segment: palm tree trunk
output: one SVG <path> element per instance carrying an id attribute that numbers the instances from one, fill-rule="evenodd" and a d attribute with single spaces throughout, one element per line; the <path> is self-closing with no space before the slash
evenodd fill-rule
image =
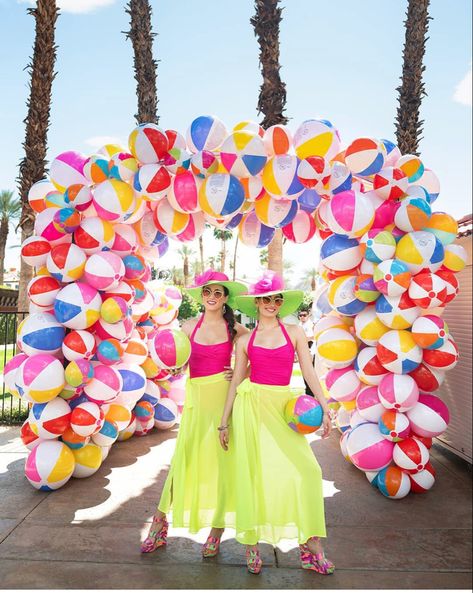
<path id="1" fill-rule="evenodd" d="M 224 234 L 222 235 L 221 246 L 221 251 L 220 266 L 220 270 L 223 274 L 225 272 L 226 256 L 226 240 Z"/>
<path id="2" fill-rule="evenodd" d="M 8 236 L 9 228 L 9 223 L 8 219 L 2 218 L 0 222 L 0 285 L 2 285 L 4 281 L 4 268 L 5 252 L 6 244 Z"/>
<path id="3" fill-rule="evenodd" d="M 287 124 L 288 120 L 284 114 L 286 101 L 286 87 L 280 76 L 279 49 L 279 26 L 282 19 L 282 9 L 279 5 L 279 0 L 255 0 L 255 16 L 250 19 L 260 46 L 259 62 L 263 78 L 258 101 L 258 113 L 265 115 L 261 124 L 264 129 L 277 124 Z M 282 231 L 278 228 L 272 241 L 268 247 L 268 268 L 283 276 L 283 252 Z"/>
<path id="4" fill-rule="evenodd" d="M 239 241 L 239 238 L 237 234 L 236 236 L 235 245 L 234 249 L 233 260 L 233 275 L 232 280 L 235 281 L 236 277 L 236 273 L 237 253 Z"/>
<path id="5" fill-rule="evenodd" d="M 22 230 L 22 241 L 33 234 L 34 214 L 29 206 L 27 196 L 29 190 L 33 183 L 45 177 L 46 169 L 47 135 L 50 122 L 50 112 L 52 83 L 55 77 L 54 67 L 56 58 L 55 31 L 55 25 L 59 13 L 55 0 L 38 0 L 35 8 L 28 9 L 28 13 L 34 16 L 36 22 L 35 31 L 35 41 L 32 59 L 27 67 L 31 74 L 30 89 L 30 95 L 27 103 L 28 111 L 24 121 L 26 128 L 25 140 L 23 144 L 25 155 L 20 164 L 18 182 L 19 195 L 23 205 L 19 225 Z M 26 287 L 33 274 L 33 269 L 22 261 L 20 271 L 18 311 L 28 311 L 28 301 L 26 291 Z"/>
<path id="6" fill-rule="evenodd" d="M 203 236 L 199 237 L 199 248 L 200 258 L 201 272 L 202 274 L 205 268 L 204 251 L 204 249 Z"/>
<path id="7" fill-rule="evenodd" d="M 188 287 L 189 281 L 189 260 L 187 255 L 184 255 L 183 262 L 183 267 L 184 285 Z"/>
<path id="8" fill-rule="evenodd" d="M 422 78 L 425 67 L 423 63 L 430 17 L 428 13 L 430 0 L 409 0 L 405 25 L 406 30 L 403 56 L 402 85 L 396 89 L 399 93 L 396 123 L 396 129 L 397 143 L 402 154 L 419 154 L 418 148 L 421 137 L 424 121 L 420 119 L 420 109 L 423 96 L 427 95 Z"/>
<path id="9" fill-rule="evenodd" d="M 130 0 L 125 10 L 130 16 L 130 31 L 124 34 L 131 40 L 134 52 L 134 60 L 135 78 L 137 85 L 138 113 L 134 115 L 137 123 L 159 123 L 159 118 L 157 114 L 157 95 L 156 76 L 157 62 L 153 58 L 153 38 L 156 34 L 152 32 L 151 18 L 152 12 L 151 6 L 148 0 Z"/>

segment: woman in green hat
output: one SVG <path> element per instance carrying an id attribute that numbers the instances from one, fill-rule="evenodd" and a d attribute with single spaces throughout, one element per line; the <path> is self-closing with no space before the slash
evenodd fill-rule
<path id="1" fill-rule="evenodd" d="M 229 456 L 223 452 L 216 437 L 217 429 L 232 375 L 231 366 L 231 357 L 235 340 L 249 330 L 235 322 L 232 307 L 236 296 L 246 291 L 245 285 L 237 282 L 231 282 L 225 274 L 210 269 L 195 278 L 193 286 L 186 289 L 190 296 L 203 305 L 204 311 L 198 320 L 191 320 L 182 325 L 182 330 L 189 336 L 191 343 L 191 355 L 189 361 L 189 377 L 186 383 L 186 398 L 174 454 L 162 494 L 147 537 L 141 545 L 141 553 L 149 553 L 166 544 L 168 525 L 166 514 L 172 509 L 173 527 L 188 527 L 192 534 L 205 527 L 212 527 L 211 532 L 203 548 L 203 557 L 211 557 L 218 554 L 220 539 L 225 527 L 235 525 L 235 505 L 233 479 L 233 448 L 229 449 Z"/>
<path id="2" fill-rule="evenodd" d="M 285 326 L 279 319 L 295 311 L 303 299 L 302 291 L 284 290 L 283 280 L 272 272 L 266 272 L 262 279 L 250 287 L 246 295 L 237 297 L 236 305 L 239 310 L 258 319 L 258 325 L 251 335 L 243 336 L 237 345 L 235 367 L 219 429 L 221 446 L 229 453 L 234 439 L 234 453 L 236 500 L 236 540 L 246 545 L 247 565 L 249 571 L 256 574 L 261 571 L 262 563 L 257 546 L 260 540 L 276 545 L 282 538 L 299 540 L 301 567 L 330 575 L 334 570 L 333 564 L 325 558 L 320 538 L 326 536 L 321 470 L 304 435 L 293 431 L 283 416 L 286 404 L 293 396 L 289 388 L 295 351 L 297 354 L 303 375 L 323 410 L 323 436 L 327 438 L 331 429 L 328 407 L 313 367 L 306 337 L 302 329 L 294 325 Z M 252 370 L 249 379 L 245 379 L 248 361 Z"/>

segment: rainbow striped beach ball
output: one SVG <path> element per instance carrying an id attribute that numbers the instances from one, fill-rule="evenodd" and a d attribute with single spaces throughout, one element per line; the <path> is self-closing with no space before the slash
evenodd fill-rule
<path id="1" fill-rule="evenodd" d="M 246 130 L 242 130 L 234 132 L 227 137 L 220 148 L 220 156 L 222 164 L 229 173 L 238 177 L 247 177 L 256 175 L 262 170 L 266 163 L 267 158 L 262 138 Z"/>
<path id="2" fill-rule="evenodd" d="M 392 258 L 394 256 L 396 249 L 396 242 L 394 237 L 391 232 L 381 229 L 371 229 L 360 238 L 360 246 L 364 256 L 369 261 L 378 264 L 385 260 Z"/>
<path id="3" fill-rule="evenodd" d="M 63 486 L 71 477 L 75 467 L 75 461 L 73 453 L 69 447 L 63 443 L 53 439 L 39 442 L 28 455 L 25 466 L 25 473 L 26 477 L 32 486 L 38 490 L 47 491 L 55 490 Z"/>
<path id="4" fill-rule="evenodd" d="M 393 442 L 398 442 L 403 440 L 409 436 L 411 431 L 409 421 L 406 415 L 401 412 L 398 412 L 394 410 L 386 410 L 382 415 L 378 422 L 378 426 L 381 433 L 387 439 Z"/>
<path id="5" fill-rule="evenodd" d="M 388 498 L 393 499 L 400 499 L 405 497 L 411 491 L 411 483 L 408 474 L 401 469 L 393 465 L 383 469 L 377 474 L 377 486 L 381 493 Z"/>
<path id="6" fill-rule="evenodd" d="M 142 164 L 156 163 L 163 159 L 168 151 L 169 143 L 168 139 L 164 131 L 156 125 L 151 123 L 145 123 L 137 126 L 130 134 L 128 141 L 131 154 Z"/>
<path id="7" fill-rule="evenodd" d="M 373 223 L 375 214 L 373 205 L 370 200 L 362 193 L 354 190 L 349 190 L 335 194 L 328 203 L 326 214 L 326 221 L 330 229 L 335 233 L 342 235 L 346 235 L 352 238 L 363 236 L 371 227 Z"/>
<path id="8" fill-rule="evenodd" d="M 287 424 L 295 431 L 302 434 L 306 434 L 314 432 L 321 426 L 323 418 L 323 411 L 318 401 L 313 397 L 306 395 L 303 395 L 289 399 L 285 407 L 284 413 Z"/>
<path id="9" fill-rule="evenodd" d="M 185 333 L 180 330 L 165 329 L 157 332 L 155 336 L 149 341 L 149 352 L 152 359 L 159 367 L 168 369 L 179 368 L 186 364 L 189 358 L 191 348 L 189 339 Z"/>

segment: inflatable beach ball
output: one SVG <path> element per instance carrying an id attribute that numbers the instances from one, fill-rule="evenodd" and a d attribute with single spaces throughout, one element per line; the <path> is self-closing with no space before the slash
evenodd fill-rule
<path id="1" fill-rule="evenodd" d="M 382 415 L 386 410 L 379 398 L 378 390 L 376 386 L 366 386 L 359 391 L 356 398 L 356 409 L 363 419 L 372 423 L 378 423 L 378 422 Z"/>
<path id="2" fill-rule="evenodd" d="M 396 163 L 396 167 L 400 169 L 404 172 L 408 179 L 409 183 L 412 183 L 419 180 L 422 176 L 424 172 L 424 166 L 422 162 L 419 157 L 415 155 L 408 154 L 400 157 Z"/>
<path id="3" fill-rule="evenodd" d="M 296 432 L 303 434 L 308 434 L 316 431 L 321 426 L 323 419 L 323 409 L 316 399 L 307 395 L 303 395 L 289 399 L 286 405 L 284 412 L 285 419 L 289 426 Z"/>
<path id="4" fill-rule="evenodd" d="M 84 280 L 92 287 L 101 291 L 111 290 L 117 287 L 124 276 L 126 272 L 124 261 L 116 254 L 110 251 L 106 251 L 94 254 L 89 257 L 85 265 L 84 272 Z M 124 257 L 135 257 L 134 255 Z"/>
<path id="5" fill-rule="evenodd" d="M 347 451 L 353 464 L 359 469 L 363 471 L 377 471 L 386 467 L 392 462 L 393 456 L 394 443 L 384 438 L 377 425 L 368 422 L 360 424 L 353 428 L 347 441 Z"/>
<path id="6" fill-rule="evenodd" d="M 130 422 L 126 428 L 119 432 L 119 433 L 117 441 L 122 442 L 128 440 L 135 434 L 137 424 L 137 420 L 133 413 Z"/>
<path id="7" fill-rule="evenodd" d="M 138 169 L 138 163 L 131 153 L 119 151 L 113 155 L 109 162 L 109 176 L 115 179 L 126 182 L 131 182 Z"/>
<path id="8" fill-rule="evenodd" d="M 26 317 L 18 326 L 17 337 L 21 349 L 26 355 L 31 356 L 37 354 L 57 354 L 60 350 L 65 334 L 65 330 L 60 321 L 56 319 L 54 315 L 47 313 L 36 313 Z"/>
<path id="9" fill-rule="evenodd" d="M 393 258 L 396 248 L 396 242 L 391 232 L 381 229 L 371 229 L 361 237 L 360 242 L 361 251 L 365 259 L 376 264 L 378 264 L 386 260 Z"/>
<path id="10" fill-rule="evenodd" d="M 179 234 L 184 231 L 190 220 L 190 215 L 187 213 L 179 212 L 173 208 L 167 199 L 162 199 L 158 204 L 154 212 L 154 223 L 159 231 L 166 235 L 174 236 Z"/>
<path id="11" fill-rule="evenodd" d="M 75 461 L 75 467 L 73 473 L 73 477 L 78 478 L 87 478 L 94 474 L 100 467 L 103 459 L 102 456 L 102 448 L 93 442 L 90 442 L 83 447 L 72 451 Z"/>
<path id="12" fill-rule="evenodd" d="M 59 209 L 55 207 L 51 207 L 44 210 L 36 215 L 34 226 L 34 234 L 48 240 L 51 246 L 58 245 L 62 243 L 71 242 L 71 235 L 57 227 L 54 222 L 54 218 Z"/>
<path id="13" fill-rule="evenodd" d="M 183 367 L 187 362 L 190 355 L 190 341 L 186 334 L 180 330 L 176 330 L 166 329 L 167 330 L 158 331 L 154 337 L 149 341 L 149 349 L 150 355 L 154 362 L 161 368 L 171 369 Z"/>
<path id="14" fill-rule="evenodd" d="M 338 409 L 336 413 L 335 424 L 337 428 L 342 434 L 346 432 L 350 431 L 351 427 L 350 426 L 350 421 L 351 411 L 346 410 L 343 406 Z"/>
<path id="15" fill-rule="evenodd" d="M 102 407 L 105 413 L 105 421 L 114 422 L 117 426 L 119 431 L 120 431 L 127 427 L 132 417 L 131 410 L 127 407 L 121 404 L 115 403 L 107 404 Z"/>
<path id="16" fill-rule="evenodd" d="M 81 220 L 81 216 L 79 212 L 72 207 L 66 207 L 60 208 L 54 213 L 53 224 L 59 232 L 64 233 L 73 233 L 77 229 L 80 224 Z"/>
<path id="17" fill-rule="evenodd" d="M 31 451 L 26 459 L 25 468 L 25 475 L 32 486 L 38 490 L 47 491 L 55 490 L 63 486 L 71 477 L 75 466 L 75 460 L 72 452 L 65 444 L 55 440 L 40 441 Z"/>
<path id="18" fill-rule="evenodd" d="M 5 385 L 5 390 L 8 391 L 14 395 L 20 397 L 16 387 L 15 382 L 16 374 L 22 363 L 28 359 L 28 355 L 21 353 L 15 355 L 5 364 L 3 372 L 3 381 Z"/>
<path id="19" fill-rule="evenodd" d="M 113 227 L 110 222 L 95 216 L 83 219 L 79 227 L 74 233 L 74 241 L 76 245 L 84 251 L 87 255 L 91 255 L 105 249 L 111 249 L 115 239 L 115 233 Z"/>
<path id="20" fill-rule="evenodd" d="M 64 192 L 68 187 L 74 184 L 80 184 L 87 185 L 88 181 L 84 174 L 84 166 L 88 158 L 74 151 L 68 151 L 58 155 L 50 164 L 49 176 L 54 185 L 60 192 Z"/>
<path id="21" fill-rule="evenodd" d="M 200 206 L 198 201 L 199 189 L 202 183 L 191 171 L 186 171 L 175 176 L 172 180 L 171 186 L 167 194 L 167 198 L 171 206 L 177 211 L 185 213 L 192 213 L 200 211 Z"/>
<path id="22" fill-rule="evenodd" d="M 377 486 L 380 492 L 389 499 L 402 499 L 409 494 L 411 487 L 411 482 L 408 474 L 398 467 L 394 466 L 390 466 L 383 469 L 377 474 Z"/>
<path id="23" fill-rule="evenodd" d="M 242 185 L 238 179 L 230 174 L 219 173 L 211 175 L 204 180 L 199 190 L 199 203 L 200 207 L 205 213 L 214 218 L 219 218 L 229 216 L 239 211 L 244 202 L 244 190 Z"/>
<path id="24" fill-rule="evenodd" d="M 126 363 L 121 363 L 114 367 L 120 375 L 122 380 L 122 387 L 117 402 L 133 407 L 136 403 L 144 394 L 146 390 L 146 383 L 147 379 L 144 370 L 139 365 Z"/>
<path id="25" fill-rule="evenodd" d="M 72 361 L 65 367 L 65 380 L 68 385 L 74 388 L 82 387 L 94 377 L 94 368 L 91 362 L 85 359 L 77 359 L 79 360 Z"/>
<path id="26" fill-rule="evenodd" d="M 322 317 L 315 323 L 314 330 L 314 340 L 317 340 L 323 331 L 333 328 L 339 328 L 347 331 L 347 325 L 343 322 L 339 316 L 335 315 L 328 315 Z"/>
<path id="27" fill-rule="evenodd" d="M 409 474 L 409 478 L 411 483 L 411 491 L 417 493 L 423 493 L 431 489 L 435 482 L 435 477 L 436 473 L 434 468 L 429 460 L 424 469 L 414 474 Z"/>
<path id="28" fill-rule="evenodd" d="M 90 359 L 95 354 L 96 348 L 95 339 L 92 333 L 85 330 L 75 330 L 77 331 L 72 331 L 65 336 L 62 346 L 62 351 L 65 358 L 70 361 L 82 359 Z"/>
<path id="29" fill-rule="evenodd" d="M 390 166 L 383 168 L 374 175 L 373 184 L 373 191 L 383 200 L 397 200 L 401 198 L 405 195 L 409 185 L 409 181 L 405 173 L 401 169 Z"/>
<path id="30" fill-rule="evenodd" d="M 20 437 L 23 444 L 30 452 L 40 441 L 38 436 L 31 430 L 30 424 L 27 418 L 22 425 L 20 431 Z"/>
<path id="31" fill-rule="evenodd" d="M 326 214 L 326 221 L 330 229 L 335 233 L 348 236 L 352 238 L 360 237 L 366 233 L 372 226 L 374 219 L 374 209 L 369 199 L 363 194 L 354 190 L 349 190 L 335 194 L 328 203 Z"/>
<path id="32" fill-rule="evenodd" d="M 452 216 L 444 212 L 433 212 L 427 224 L 423 230 L 433 233 L 445 247 L 450 244 L 456 239 L 458 231 L 458 223 Z"/>
<path id="33" fill-rule="evenodd" d="M 154 412 L 154 423 L 155 427 L 159 429 L 164 430 L 171 428 L 177 422 L 178 416 L 178 411 L 177 404 L 172 400 L 168 398 L 160 399 L 155 407 Z"/>
<path id="34" fill-rule="evenodd" d="M 38 213 L 46 208 L 45 201 L 45 197 L 48 193 L 56 191 L 56 187 L 47 179 L 42 179 L 42 180 L 35 182 L 30 188 L 28 192 L 28 201 L 30 206 L 34 212 Z"/>
<path id="35" fill-rule="evenodd" d="M 409 297 L 407 291 L 399 296 L 394 297 L 382 295 L 377 299 L 375 306 L 377 316 L 384 325 L 392 329 L 406 329 L 412 326 L 413 322 L 421 315 L 421 310 Z"/>
<path id="36" fill-rule="evenodd" d="M 440 435 L 446 430 L 450 419 L 447 405 L 438 397 L 432 394 L 421 393 L 417 404 L 406 413 L 411 424 L 412 431 L 422 437 L 432 438 Z"/>
<path id="37" fill-rule="evenodd" d="M 38 268 L 46 264 L 48 254 L 51 250 L 51 246 L 47 240 L 42 237 L 34 236 L 30 236 L 22 243 L 21 250 L 21 256 L 24 262 L 27 264 Z"/>
<path id="38" fill-rule="evenodd" d="M 434 315 L 426 315 L 418 318 L 414 323 L 411 330 L 413 338 L 417 345 L 424 349 L 436 349 L 443 346 L 446 342 L 449 336 L 449 329 L 447 324 L 441 317 Z"/>
<path id="39" fill-rule="evenodd" d="M 310 119 L 303 122 L 297 129 L 293 138 L 293 144 L 297 155 L 300 159 L 304 159 L 309 156 L 320 156 L 325 157 L 327 161 L 332 160 L 340 151 L 341 146 L 339 132 L 329 120 Z"/>
<path id="40" fill-rule="evenodd" d="M 121 376 L 116 367 L 106 366 L 108 365 L 99 364 L 94 367 L 94 376 L 84 387 L 84 393 L 90 401 L 99 405 L 112 402 L 116 398 L 123 387 L 123 381 Z"/>
<path id="41" fill-rule="evenodd" d="M 100 363 L 110 366 L 120 362 L 124 351 L 123 345 L 115 338 L 110 338 L 100 342 L 97 347 L 97 351 L 96 356 Z"/>
<path id="42" fill-rule="evenodd" d="M 424 231 L 415 231 L 405 235 L 399 240 L 396 250 L 396 259 L 406 264 L 410 273 L 414 275 L 426 268 L 433 272 L 437 271 L 442 265 L 445 256 L 444 247 L 434 234 Z"/>
<path id="43" fill-rule="evenodd" d="M 133 179 L 133 188 L 137 194 L 151 201 L 156 201 L 165 195 L 171 183 L 171 177 L 166 167 L 160 164 L 153 163 L 144 165 L 138 170 Z M 132 191 L 129 185 L 130 190 Z"/>
<path id="44" fill-rule="evenodd" d="M 74 184 L 69 186 L 64 193 L 64 201 L 67 205 L 72 207 L 79 212 L 84 212 L 91 204 L 93 199 L 93 195 L 91 189 L 86 185 L 78 184 Z"/>
<path id="45" fill-rule="evenodd" d="M 286 200 L 276 199 L 267 194 L 260 198 L 255 203 L 255 210 L 256 215 L 261 222 L 267 226 L 275 228 L 280 228 L 285 226 L 293 221 L 298 211 L 298 203 L 294 200 Z"/>
<path id="46" fill-rule="evenodd" d="M 354 175 L 358 175 L 364 177 L 373 175 L 379 172 L 384 166 L 386 154 L 386 150 L 383 143 L 373 138 L 357 138 L 349 145 L 345 151 L 345 163 Z"/>
<path id="47" fill-rule="evenodd" d="M 424 392 L 432 392 L 437 391 L 442 384 L 445 378 L 445 372 L 439 369 L 431 367 L 423 363 L 408 374 L 415 380 L 420 390 Z"/>
<path id="48" fill-rule="evenodd" d="M 275 229 L 265 225 L 259 220 L 254 212 L 247 213 L 249 214 L 244 215 L 239 225 L 239 233 L 238 231 L 239 240 L 245 245 L 249 247 L 264 248 L 272 241 L 275 233 Z"/>
<path id="49" fill-rule="evenodd" d="M 389 259 L 375 265 L 373 275 L 374 284 L 379 291 L 385 295 L 394 297 L 399 296 L 408 290 L 411 280 L 411 275 L 406 264 L 396 259 Z"/>
<path id="50" fill-rule="evenodd" d="M 342 368 L 348 366 L 355 358 L 357 354 L 357 348 L 355 340 L 348 330 L 336 329 L 329 329 L 321 333 L 318 338 L 316 344 L 317 353 L 320 360 L 329 368 Z"/>
<path id="51" fill-rule="evenodd" d="M 129 184 L 115 179 L 111 179 L 102 182 L 94 188 L 93 203 L 97 213 L 100 218 L 111 222 L 124 222 L 133 211 L 135 204 L 135 198 L 133 190 Z"/>
<path id="52" fill-rule="evenodd" d="M 317 208 L 321 203 L 321 196 L 313 189 L 305 189 L 300 195 L 297 199 L 300 208 L 311 214 L 315 213 Z"/>
<path id="53" fill-rule="evenodd" d="M 64 193 L 57 191 L 54 191 L 47 193 L 44 199 L 46 209 L 53 209 L 56 211 L 61 208 L 66 207 L 67 205 L 64 198 Z M 53 225 L 56 230 L 61 231 L 58 229 Z"/>
<path id="54" fill-rule="evenodd" d="M 325 239 L 320 248 L 320 260 L 323 265 L 331 270 L 343 272 L 354 269 L 359 265 L 363 258 L 363 255 L 358 240 L 335 234 Z"/>
<path id="55" fill-rule="evenodd" d="M 55 298 L 61 287 L 60 282 L 53 277 L 44 275 L 33 277 L 27 285 L 27 293 L 31 302 L 40 307 L 51 308 L 54 302 Z"/>
<path id="56" fill-rule="evenodd" d="M 305 243 L 311 239 L 315 235 L 316 227 L 313 216 L 305 210 L 299 209 L 296 214 L 293 220 L 282 228 L 283 235 L 289 240 L 294 243 L 300 244 Z"/>
<path id="57" fill-rule="evenodd" d="M 55 439 L 62 435 L 70 425 L 71 410 L 67 402 L 57 397 L 45 403 L 34 403 L 29 414 L 29 422 L 31 430 L 41 439 Z"/>
<path id="58" fill-rule="evenodd" d="M 204 150 L 212 151 L 220 147 L 225 138 L 227 137 L 228 133 L 224 124 L 220 119 L 215 116 L 209 115 L 202 115 L 193 120 L 187 131 L 186 136 L 187 145 L 193 153 Z"/>
<path id="59" fill-rule="evenodd" d="M 351 172 L 347 166 L 341 163 L 333 162 L 331 169 L 331 175 L 328 182 L 328 187 L 323 196 L 326 200 L 332 196 L 342 192 L 351 190 L 352 188 L 353 178 Z"/>
<path id="60" fill-rule="evenodd" d="M 421 308 L 426 309 L 437 307 L 444 305 L 447 297 L 447 286 L 445 282 L 439 275 L 426 271 L 418 274 L 413 277 L 409 287 L 408 294 L 412 301 Z"/>
<path id="61" fill-rule="evenodd" d="M 386 370 L 398 374 L 406 374 L 412 371 L 419 366 L 422 360 L 422 349 L 417 345 L 409 331 L 403 330 L 391 330 L 381 337 L 376 347 L 376 352 L 379 360 Z"/>
<path id="62" fill-rule="evenodd" d="M 57 320 L 66 327 L 70 329 L 83 330 L 92 326 L 99 319 L 102 300 L 97 290 L 91 286 L 82 282 L 76 282 L 67 285 L 59 291 L 54 304 L 54 313 Z"/>
<path id="63" fill-rule="evenodd" d="M 358 376 L 363 383 L 371 386 L 378 385 L 384 376 L 386 376 L 388 372 L 381 363 L 377 356 L 376 347 L 364 347 L 358 354 L 354 364 L 355 370 Z"/>
<path id="64" fill-rule="evenodd" d="M 331 306 L 339 313 L 343 315 L 352 316 L 356 315 L 366 307 L 366 303 L 358 300 L 354 294 L 355 286 L 357 282 L 357 276 L 344 275 L 337 278 L 330 283 L 328 293 L 328 299 Z"/>
<path id="65" fill-rule="evenodd" d="M 100 315 L 102 319 L 108 323 L 115 323 L 123 320 L 128 313 L 128 305 L 124 298 L 117 296 L 109 297 L 103 300 L 100 310 Z"/>
<path id="66" fill-rule="evenodd" d="M 79 404 L 73 408 L 70 419 L 71 427 L 74 432 L 80 436 L 87 437 L 99 431 L 103 424 L 104 420 L 104 411 L 95 402 L 87 401 Z"/>
<path id="67" fill-rule="evenodd" d="M 263 168 L 266 163 L 267 158 L 262 138 L 246 130 L 235 131 L 226 138 L 220 148 L 220 159 L 227 172 L 238 177 L 247 177 L 257 175 Z"/>
<path id="68" fill-rule="evenodd" d="M 356 283 L 354 287 L 354 294 L 357 299 L 365 303 L 372 303 L 376 301 L 379 297 L 381 293 L 377 289 L 374 283 L 373 278 L 371 274 L 362 274 L 357 276 Z"/>
<path id="69" fill-rule="evenodd" d="M 358 338 L 364 343 L 369 346 L 375 346 L 380 338 L 387 332 L 389 331 L 389 328 L 382 323 L 376 313 L 375 307 L 371 306 L 362 311 L 355 316 L 354 323 L 355 332 Z"/>
<path id="70" fill-rule="evenodd" d="M 297 175 L 299 180 L 305 188 L 315 188 L 323 191 L 324 187 L 328 182 L 331 174 L 331 169 L 330 165 L 323 157 L 317 156 L 309 156 L 298 163 Z"/>
<path id="71" fill-rule="evenodd" d="M 327 374 L 325 378 L 325 385 L 329 392 L 331 398 L 339 402 L 345 402 L 354 400 L 362 387 L 362 384 L 355 371 L 353 366 L 349 366 L 337 369 L 331 369 Z"/>
<path id="72" fill-rule="evenodd" d="M 295 199 L 303 192 L 304 188 L 297 175 L 299 161 L 297 157 L 293 155 L 277 155 L 270 158 L 264 167 L 262 174 L 262 180 L 265 190 L 275 198 L 286 199 Z"/>
<path id="73" fill-rule="evenodd" d="M 350 457 L 349 457 L 347 449 L 347 442 L 351 429 L 342 433 L 339 443 L 341 452 L 345 460 L 351 463 Z"/>
<path id="74" fill-rule="evenodd" d="M 156 125 L 152 123 L 145 123 L 137 126 L 130 134 L 128 141 L 129 148 L 132 155 L 142 164 L 156 163 L 163 159 L 168 151 L 169 143 L 168 139 L 164 131 Z"/>
<path id="75" fill-rule="evenodd" d="M 468 255 L 464 247 L 460 245 L 454 244 L 450 244 L 445 247 L 444 256 L 443 266 L 444 268 L 453 272 L 459 272 L 463 270 L 467 264 L 468 260 Z M 431 271 L 437 271 L 430 266 Z"/>
<path id="76" fill-rule="evenodd" d="M 84 165 L 83 172 L 88 181 L 92 184 L 98 184 L 108 179 L 109 175 L 109 159 L 108 155 L 100 154 L 94 154 L 87 159 Z"/>
<path id="77" fill-rule="evenodd" d="M 76 244 L 64 244 L 53 247 L 51 251 L 47 256 L 46 265 L 48 272 L 58 281 L 64 283 L 69 283 L 80 279 L 83 275 L 87 258 L 84 252 Z"/>
<path id="78" fill-rule="evenodd" d="M 382 379 L 378 387 L 378 391 L 379 399 L 386 409 L 392 409 L 399 412 L 406 412 L 412 408 L 417 404 L 419 397 L 419 390 L 415 381 L 408 375 L 398 375 L 391 373 Z"/>
<path id="79" fill-rule="evenodd" d="M 397 209 L 394 217 L 394 221 L 397 227 L 405 232 L 420 231 L 426 227 L 431 216 L 431 209 L 427 201 L 421 198 L 413 197 L 408 197 L 402 201 Z"/>
<path id="80" fill-rule="evenodd" d="M 148 401 L 144 400 L 139 400 L 133 408 L 133 412 L 140 423 L 145 423 L 152 419 L 154 420 L 154 406 Z M 154 427 L 154 421 L 153 422 Z"/>
<path id="81" fill-rule="evenodd" d="M 423 443 L 416 439 L 411 437 L 395 444 L 393 452 L 393 459 L 397 466 L 409 473 L 413 473 L 414 474 L 424 469 L 429 460 L 429 452 Z"/>
<path id="82" fill-rule="evenodd" d="M 106 446 L 110 446 L 117 440 L 119 433 L 117 424 L 114 422 L 109 420 L 105 420 L 102 426 L 98 432 L 92 435 L 91 440 L 92 438 L 93 443 L 101 447 Z"/>
<path id="83" fill-rule="evenodd" d="M 438 179 L 434 172 L 429 169 L 425 168 L 423 173 L 420 178 L 413 182 L 414 185 L 417 185 L 423 188 L 428 192 L 429 202 L 432 205 L 438 197 L 440 190 L 440 184 Z"/>
<path id="84" fill-rule="evenodd" d="M 246 120 L 237 123 L 233 128 L 233 132 L 242 131 L 246 131 L 263 138 L 265 132 L 262 126 L 256 122 L 250 120 Z"/>
<path id="85" fill-rule="evenodd" d="M 280 124 L 277 124 L 270 127 L 264 132 L 263 141 L 266 153 L 270 156 L 287 154 L 291 148 L 293 140 L 292 135 L 288 127 Z"/>
<path id="86" fill-rule="evenodd" d="M 450 336 L 442 345 L 437 347 L 434 349 L 427 349 L 423 351 L 423 362 L 430 367 L 443 371 L 447 371 L 453 369 L 457 364 L 459 356 L 458 348 L 453 339 Z"/>

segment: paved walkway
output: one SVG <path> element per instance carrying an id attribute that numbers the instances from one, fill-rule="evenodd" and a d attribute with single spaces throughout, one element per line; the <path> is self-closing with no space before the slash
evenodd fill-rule
<path id="1" fill-rule="evenodd" d="M 191 536 L 184 530 L 171 529 L 168 547 L 148 556 L 140 556 L 137 546 L 147 530 L 174 449 L 176 430 L 163 432 L 153 431 L 150 435 L 114 445 L 106 461 L 94 476 L 83 480 L 73 479 L 59 491 L 52 493 L 35 492 L 23 476 L 24 459 L 27 453 L 19 438 L 19 429 L 0 427 L 0 571 L 2 588 L 129 589 L 165 588 L 212 589 L 353 589 L 412 588 L 471 589 L 471 474 L 465 465 L 440 449 L 432 449 L 433 462 L 437 470 L 437 485 L 425 495 L 410 495 L 402 501 L 389 501 L 370 486 L 363 474 L 348 464 L 339 453 L 337 432 L 327 441 L 312 439 L 312 447 L 323 468 L 326 511 L 329 536 L 326 550 L 338 567 L 334 576 L 325 577 L 298 569 L 295 542 L 284 542 L 277 548 L 264 544 L 264 570 L 260 576 L 249 575 L 244 567 L 243 550 L 228 533 L 217 559 L 202 561 L 199 548 L 206 534 Z"/>

